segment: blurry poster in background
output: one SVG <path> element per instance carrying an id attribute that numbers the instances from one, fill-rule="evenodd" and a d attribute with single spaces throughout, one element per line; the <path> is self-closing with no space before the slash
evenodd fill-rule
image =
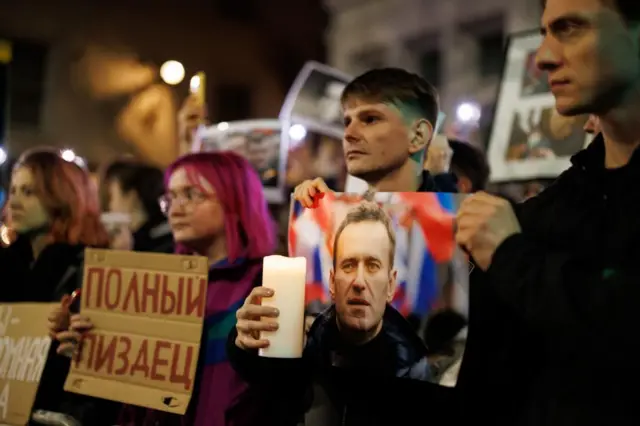
<path id="1" fill-rule="evenodd" d="M 569 117 L 562 117 L 555 108 L 555 99 L 549 88 L 547 73 L 538 69 L 535 62 L 536 51 L 543 38 L 537 33 L 527 32 L 515 35 L 510 38 L 491 135 L 488 146 L 488 158 L 491 168 L 491 182 L 498 182 L 544 178 L 554 178 L 570 166 L 570 156 L 585 147 L 590 139 L 584 132 L 583 127 L 587 120 L 587 116 Z"/>
<path id="2" fill-rule="evenodd" d="M 340 97 L 345 87 L 352 77 L 326 65 L 311 61 L 305 64 L 288 93 L 280 113 L 283 128 L 289 130 L 283 133 L 283 145 L 287 147 L 289 158 L 287 186 L 291 189 L 306 179 L 322 177 L 333 191 L 343 191 L 348 180 L 342 152 L 342 138 L 344 130 L 343 119 Z"/>
<path id="3" fill-rule="evenodd" d="M 202 128 L 197 136 L 201 143 L 201 151 L 223 151 L 228 150 L 233 151 L 247 159 L 253 166 L 261 177 L 267 201 L 271 203 L 284 203 L 284 192 L 286 160 L 286 151 L 282 153 L 281 136 L 282 127 L 279 120 L 271 119 L 263 119 L 261 120 L 248 120 L 218 123 L 206 128 Z"/>
<path id="4" fill-rule="evenodd" d="M 468 284 L 470 265 L 466 256 L 454 241 L 454 225 L 455 215 L 464 195 L 447 193 L 376 193 L 374 201 L 366 201 L 359 195 L 340 193 L 328 193 L 315 209 L 305 209 L 294 199 L 291 203 L 288 241 L 290 256 L 301 256 L 307 259 L 307 280 L 306 303 L 328 305 L 350 304 L 354 297 L 361 300 L 361 308 L 363 317 L 369 315 L 375 320 L 378 296 L 372 294 L 375 286 L 390 284 L 393 270 L 397 271 L 395 292 L 384 319 L 401 336 L 400 340 L 414 347 L 416 354 L 423 354 L 429 365 L 428 380 L 439 382 L 450 366 L 459 361 L 464 347 L 466 322 L 468 310 Z M 349 213 L 363 207 L 380 209 L 390 220 L 395 240 L 393 263 L 371 229 L 361 229 L 361 235 L 354 226 L 351 233 L 342 232 L 338 244 L 343 255 L 338 254 L 334 245 L 336 232 Z M 359 293 L 339 288 L 339 274 L 360 269 L 361 261 L 365 266 L 370 286 L 363 286 Z M 329 295 L 332 279 L 335 284 L 335 300 Z M 363 221 L 370 223 L 372 215 Z"/>

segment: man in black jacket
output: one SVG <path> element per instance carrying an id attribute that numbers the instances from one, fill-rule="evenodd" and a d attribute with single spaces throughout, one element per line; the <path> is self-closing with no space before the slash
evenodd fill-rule
<path id="1" fill-rule="evenodd" d="M 640 177 L 640 119 L 640 3 L 636 0 L 547 0 L 542 20 L 543 42 L 537 54 L 538 67 L 547 71 L 558 111 L 564 115 L 595 114 L 602 130 L 589 147 L 572 157 L 572 166 L 547 189 L 515 209 L 505 201 L 480 192 L 465 199 L 458 215 L 457 241 L 469 251 L 478 267 L 472 272 L 469 335 L 458 384 L 464 398 L 462 408 L 467 425 L 474 419 L 510 426 L 640 425 L 635 386 L 640 379 L 640 350 L 638 305 L 640 301 L 639 194 L 635 184 Z"/>
<path id="2" fill-rule="evenodd" d="M 349 174 L 365 181 L 372 192 L 457 192 L 455 176 L 448 173 L 441 173 L 433 176 L 423 169 L 424 158 L 433 137 L 439 110 L 438 96 L 435 87 L 419 76 L 397 68 L 372 69 L 357 77 L 346 86 L 341 97 L 344 116 L 345 131 L 342 143 L 345 161 Z M 306 207 L 312 207 L 315 194 L 331 191 L 322 179 L 318 178 L 300 184 L 295 188 L 294 197 Z"/>

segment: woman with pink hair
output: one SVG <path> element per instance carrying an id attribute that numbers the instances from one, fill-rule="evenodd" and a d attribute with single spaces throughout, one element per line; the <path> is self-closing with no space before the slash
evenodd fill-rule
<path id="1" fill-rule="evenodd" d="M 268 211 L 260 179 L 249 163 L 241 157 L 231 152 L 189 154 L 179 159 L 169 167 L 165 175 L 166 194 L 161 198 L 161 205 L 168 217 L 178 253 L 207 256 L 210 262 L 210 270 L 203 335 L 194 391 L 187 414 L 183 416 L 143 409 L 124 408 L 120 425 L 151 426 L 237 426 L 268 425 L 262 411 L 256 408 L 264 405 L 264 398 L 239 378 L 228 361 L 225 347 L 227 337 L 234 326 L 236 312 L 253 287 L 261 285 L 262 269 L 262 258 L 275 252 L 276 230 Z M 77 315 L 72 317 L 71 326 L 77 337 L 92 326 L 87 318 Z"/>

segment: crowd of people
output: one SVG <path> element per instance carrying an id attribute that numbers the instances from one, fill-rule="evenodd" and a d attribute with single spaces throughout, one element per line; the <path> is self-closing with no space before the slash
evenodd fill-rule
<path id="1" fill-rule="evenodd" d="M 390 351 L 388 343 L 412 324 L 388 306 L 391 278 L 373 286 L 356 265 L 352 276 L 332 277 L 333 290 L 356 299 L 374 314 L 385 318 L 385 326 L 360 318 L 349 303 L 335 303 L 320 311 L 309 309 L 304 354 L 300 359 L 276 359 L 257 356 L 270 342 L 259 333 L 278 329 L 278 311 L 259 304 L 274 292 L 262 286 L 262 258 L 278 251 L 278 228 L 264 196 L 261 177 L 246 159 L 234 152 L 188 152 L 200 116 L 191 99 L 177 118 L 183 155 L 163 172 L 129 158 L 112 163 L 100 174 L 99 191 L 86 169 L 46 148 L 25 152 L 12 169 L 0 251 L 0 302 L 59 302 L 48 321 L 53 341 L 33 408 L 69 416 L 85 426 L 267 426 L 452 424 L 467 425 L 483 422 L 507 426 L 640 425 L 634 387 L 640 374 L 635 362 L 640 353 L 640 340 L 635 338 L 640 274 L 637 269 L 640 198 L 624 185 L 640 176 L 636 111 L 640 102 L 640 3 L 634 0 L 545 0 L 541 26 L 544 39 L 535 59 L 538 67 L 547 73 L 559 115 L 590 115 L 585 131 L 595 134 L 589 146 L 572 157 L 572 166 L 547 188 L 522 203 L 485 192 L 490 172 L 483 153 L 465 142 L 449 140 L 449 146 L 431 144 L 439 108 L 437 91 L 425 79 L 399 68 L 373 69 L 348 83 L 341 96 L 344 117 L 343 155 L 348 173 L 367 182 L 370 192 L 469 192 L 456 215 L 456 241 L 472 258 L 468 322 L 448 312 L 428 324 L 422 340 L 405 343 L 402 351 Z M 206 256 L 210 266 L 203 333 L 193 394 L 187 413 L 182 416 L 64 392 L 62 386 L 83 335 L 94 326 L 72 301 L 71 294 L 82 285 L 83 254 L 86 247 Z M 419 379 L 432 374 L 421 359 L 428 346 L 450 346 L 461 329 L 467 328 L 466 347 L 449 373 L 457 385 L 449 387 Z M 335 264 L 346 249 L 337 242 L 356 229 L 384 239 L 389 226 L 374 208 L 351 213 L 336 237 Z M 332 188 L 320 178 L 300 183 L 292 193 L 308 209 Z M 390 371 L 379 371 L 382 359 L 396 363 Z M 380 263 L 375 271 L 389 275 L 388 265 Z M 374 247 L 382 252 L 390 249 L 386 242 Z"/>

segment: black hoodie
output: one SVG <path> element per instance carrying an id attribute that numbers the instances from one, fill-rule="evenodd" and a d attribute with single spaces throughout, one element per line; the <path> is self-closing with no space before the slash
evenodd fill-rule
<path id="1" fill-rule="evenodd" d="M 362 347 L 351 347 L 343 343 L 340 338 L 335 317 L 335 310 L 333 306 L 318 316 L 309 332 L 302 359 L 275 359 L 261 358 L 254 352 L 243 351 L 235 346 L 236 330 L 230 334 L 227 349 L 229 358 L 234 368 L 242 377 L 267 395 L 278 395 L 278 399 L 269 400 L 271 418 L 264 424 L 276 424 L 280 426 L 294 425 L 301 421 L 314 398 L 323 397 L 326 402 L 323 407 L 322 426 L 345 425 L 382 425 L 407 424 L 414 421 L 417 416 L 424 415 L 422 404 L 414 405 L 417 396 L 433 404 L 430 421 L 440 413 L 437 408 L 449 403 L 453 391 L 428 382 L 430 371 L 426 358 L 427 348 L 406 320 L 392 307 L 388 306 L 385 313 L 382 331 L 377 337 Z"/>
<path id="2" fill-rule="evenodd" d="M 512 236 L 499 245 L 486 274 L 476 267 L 471 274 L 468 340 L 458 382 L 462 398 L 463 425 L 482 420 L 497 426 L 569 426 L 640 425 L 640 418 L 635 387 L 640 381 L 640 341 L 638 337 L 640 296 L 640 195 L 636 185 L 640 180 L 640 151 L 636 150 L 627 166 L 618 169 L 606 170 L 604 142 L 601 134 L 584 150 L 572 157 L 572 166 L 541 194 L 525 202 L 515 210 L 523 232 Z"/>

